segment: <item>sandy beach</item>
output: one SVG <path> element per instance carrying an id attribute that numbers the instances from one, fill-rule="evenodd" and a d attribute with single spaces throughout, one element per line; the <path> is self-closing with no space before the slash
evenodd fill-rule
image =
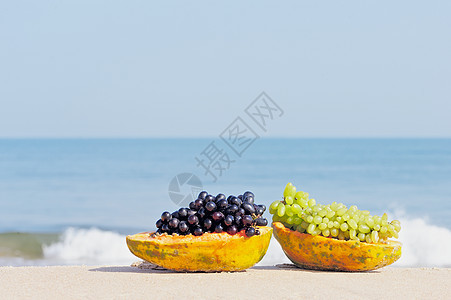
<path id="1" fill-rule="evenodd" d="M 180 298 L 218 298 L 235 297 L 244 298 L 257 297 L 263 299 L 287 299 L 304 298 L 323 299 L 327 297 L 338 299 L 450 299 L 451 289 L 451 268 L 385 268 L 376 271 L 363 273 L 325 272 L 298 269 L 287 265 L 269 267 L 255 267 L 243 272 L 229 273 L 176 273 L 165 270 L 142 269 L 130 266 L 62 266 L 40 267 L 0 267 L 0 294 L 2 299 L 16 299 L 23 298 L 46 299 L 52 298 L 69 299 L 97 299 L 102 298 L 125 299 Z"/>

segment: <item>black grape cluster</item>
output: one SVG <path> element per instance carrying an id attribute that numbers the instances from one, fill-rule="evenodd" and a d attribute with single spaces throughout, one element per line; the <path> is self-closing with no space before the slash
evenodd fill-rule
<path id="1" fill-rule="evenodd" d="M 226 232 L 232 236 L 244 229 L 247 237 L 261 234 L 256 226 L 266 226 L 268 223 L 267 219 L 262 217 L 266 209 L 266 205 L 258 205 L 254 203 L 254 194 L 248 191 L 236 197 L 233 194 L 227 197 L 221 193 L 216 196 L 209 194 L 205 191 L 202 191 L 196 200 L 190 203 L 188 208 L 183 207 L 173 213 L 163 212 L 160 219 L 156 221 L 157 230 L 156 235 L 165 233 L 171 235 L 175 234 L 182 235 L 192 234 L 196 236 L 200 236 L 204 233 L 217 233 Z"/>

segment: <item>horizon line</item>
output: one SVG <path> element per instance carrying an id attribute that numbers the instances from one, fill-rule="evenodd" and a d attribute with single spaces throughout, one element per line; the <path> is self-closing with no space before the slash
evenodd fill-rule
<path id="1" fill-rule="evenodd" d="M 109 140 L 115 139 L 119 140 L 147 139 L 209 139 L 221 138 L 218 136 L 190 136 L 186 137 L 178 136 L 35 136 L 0 136 L 0 140 L 45 140 L 43 139 L 52 140 L 89 140 L 100 139 Z M 261 139 L 451 139 L 451 136 L 260 136 Z"/>

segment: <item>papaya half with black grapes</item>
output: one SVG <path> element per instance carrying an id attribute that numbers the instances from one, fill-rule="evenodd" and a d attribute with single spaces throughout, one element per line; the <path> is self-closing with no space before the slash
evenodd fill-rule
<path id="1" fill-rule="evenodd" d="M 209 272 L 232 271 L 240 271 L 251 267 L 260 261 L 266 253 L 269 245 L 273 229 L 268 226 L 257 226 L 261 234 L 247 237 L 244 230 L 232 235 L 225 232 L 219 233 L 205 233 L 201 236 L 187 235 L 166 235 L 168 234 L 157 235 L 147 232 L 127 236 L 126 240 L 128 247 L 133 254 L 140 258 L 159 266 L 172 270 L 184 272 Z"/>

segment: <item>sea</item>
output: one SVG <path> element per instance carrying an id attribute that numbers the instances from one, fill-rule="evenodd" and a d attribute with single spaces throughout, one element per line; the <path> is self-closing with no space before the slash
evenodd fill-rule
<path id="1" fill-rule="evenodd" d="M 0 266 L 61 265 L 128 265 L 139 260 L 130 253 L 125 242 L 126 235 L 155 229 L 155 222 L 163 211 L 173 211 L 187 204 L 201 189 L 213 194 L 221 193 L 237 195 L 249 190 L 255 193 L 257 203 L 268 206 L 273 200 L 281 199 L 285 185 L 290 181 L 300 190 L 307 192 L 320 203 L 341 202 L 349 206 L 354 204 L 377 215 L 387 212 L 390 218 L 400 220 L 402 227 L 399 238 L 403 245 L 403 256 L 393 267 L 451 267 L 451 139 L 279 139 L 262 137 L 251 142 L 232 145 L 219 137 L 198 139 L 0 139 Z M 273 265 L 289 262 L 276 241 L 272 240 L 267 254 L 259 265 Z"/>

